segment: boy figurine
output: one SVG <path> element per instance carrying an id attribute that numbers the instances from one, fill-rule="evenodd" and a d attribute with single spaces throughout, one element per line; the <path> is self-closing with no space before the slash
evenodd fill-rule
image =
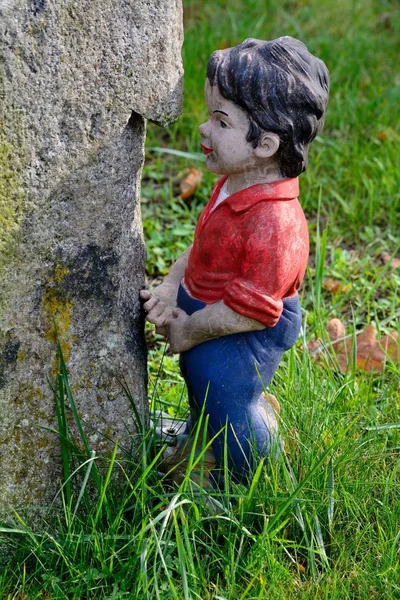
<path id="1" fill-rule="evenodd" d="M 152 290 L 141 292 L 148 320 L 167 337 L 172 352 L 180 353 L 181 370 L 188 389 L 192 423 L 203 407 L 208 419 L 208 438 L 216 437 L 212 444 L 216 465 L 212 473 L 213 484 L 218 487 L 224 463 L 224 445 L 227 440 L 229 469 L 235 481 L 247 481 L 252 471 L 256 455 L 268 456 L 276 434 L 268 398 L 263 393 L 279 364 L 282 354 L 295 343 L 301 328 L 301 315 L 298 292 L 305 273 L 309 250 L 307 223 L 298 199 L 298 176 L 306 169 L 308 147 L 323 126 L 329 91 L 329 74 L 323 62 L 309 53 L 305 45 L 296 39 L 287 36 L 268 42 L 249 38 L 237 46 L 212 53 L 208 66 L 204 93 L 210 118 L 199 127 L 207 168 L 221 176 L 196 226 L 193 245 L 181 255 L 162 284 Z"/>

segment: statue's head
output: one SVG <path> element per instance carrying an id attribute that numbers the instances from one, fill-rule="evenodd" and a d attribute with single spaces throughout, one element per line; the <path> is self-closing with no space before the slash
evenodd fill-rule
<path id="1" fill-rule="evenodd" d="M 282 177 L 296 177 L 306 169 L 308 147 L 322 128 L 329 94 L 329 73 L 323 61 L 312 55 L 303 43 L 289 36 L 285 36 L 269 42 L 253 39 L 248 39 L 234 47 L 214 52 L 211 56 L 208 64 L 206 88 L 217 86 L 219 94 L 246 113 L 248 122 L 246 141 L 255 149 L 261 146 L 261 141 L 265 139 L 265 134 L 269 133 L 277 138 L 276 157 Z"/>

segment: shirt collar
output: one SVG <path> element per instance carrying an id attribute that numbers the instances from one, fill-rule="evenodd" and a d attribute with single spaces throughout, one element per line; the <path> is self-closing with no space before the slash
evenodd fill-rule
<path id="1" fill-rule="evenodd" d="M 291 200 L 297 198 L 299 194 L 299 188 L 298 177 L 265 184 L 257 184 L 228 196 L 223 204 L 227 203 L 233 211 L 238 212 L 244 211 L 256 204 L 262 201 L 275 200 Z M 226 175 L 218 181 L 213 194 L 213 199 L 215 202 L 223 185 L 227 179 Z"/>

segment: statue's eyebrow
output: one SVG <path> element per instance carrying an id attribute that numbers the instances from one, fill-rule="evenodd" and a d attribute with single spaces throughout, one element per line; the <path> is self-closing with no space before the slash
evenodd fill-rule
<path id="1" fill-rule="evenodd" d="M 213 113 L 220 113 L 226 116 L 229 116 L 228 113 L 225 112 L 221 110 L 214 110 Z"/>

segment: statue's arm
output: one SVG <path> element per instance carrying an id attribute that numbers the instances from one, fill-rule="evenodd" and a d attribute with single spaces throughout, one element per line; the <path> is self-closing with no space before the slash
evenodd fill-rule
<path id="1" fill-rule="evenodd" d="M 242 315 L 234 311 L 221 301 L 214 304 L 210 304 L 189 316 L 183 310 L 175 308 L 172 312 L 172 315 L 167 324 L 167 334 L 170 345 L 171 351 L 177 353 L 185 351 L 201 343 L 211 339 L 232 334 L 264 329 L 265 325 L 251 318 Z"/>

